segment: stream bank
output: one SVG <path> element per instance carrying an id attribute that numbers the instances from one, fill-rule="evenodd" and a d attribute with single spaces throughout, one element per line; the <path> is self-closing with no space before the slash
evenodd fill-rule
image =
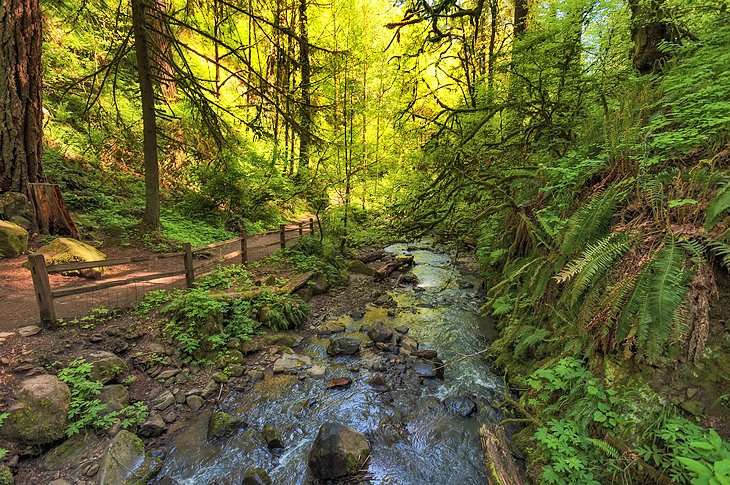
<path id="1" fill-rule="evenodd" d="M 278 483 L 305 483 L 307 454 L 321 424 L 332 419 L 365 433 L 373 448 L 364 477 L 380 483 L 451 483 L 455 472 L 443 464 L 458 462 L 458 479 L 465 483 L 484 483 L 483 461 L 478 435 L 479 425 L 500 419 L 499 412 L 489 405 L 502 397 L 501 380 L 492 374 L 480 354 L 494 329 L 479 314 L 480 296 L 478 275 L 459 273 L 447 254 L 435 251 L 428 245 L 399 244 L 388 248 L 388 258 L 409 253 L 416 260 L 412 271 L 397 272 L 382 280 L 354 273 L 348 286 L 312 298 L 312 318 L 296 332 L 263 335 L 251 341 L 241 369 L 226 377 L 214 368 L 180 365 L 175 352 L 157 339 L 153 324 L 127 315 L 91 327 L 57 334 L 45 331 L 20 342 L 10 336 L 13 351 L 6 361 L 11 373 L 28 375 L 77 352 L 76 345 L 116 352 L 135 379 L 128 386 L 126 399 L 148 402 L 152 414 L 137 432 L 144 440 L 157 476 L 157 483 L 240 483 L 250 466 L 260 467 Z M 120 432 L 117 428 L 105 432 L 85 433 L 34 459 L 30 449 L 11 449 L 11 463 L 17 472 L 16 483 L 98 483 L 100 478 L 97 462 Z M 220 431 L 209 435 L 212 417 L 230 416 Z M 347 352 L 354 339 L 360 340 L 352 355 L 335 355 Z M 280 443 L 270 448 L 272 432 Z M 146 363 L 139 356 L 155 357 Z M 70 455 L 57 452 L 74 448 Z M 119 386 L 112 377 L 108 386 Z"/>

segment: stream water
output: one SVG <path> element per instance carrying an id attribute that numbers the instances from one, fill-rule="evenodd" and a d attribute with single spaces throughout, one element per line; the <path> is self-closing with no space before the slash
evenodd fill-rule
<path id="1" fill-rule="evenodd" d="M 337 321 L 348 328 L 342 336 L 356 336 L 368 343 L 368 337 L 360 332 L 361 327 L 381 320 L 394 327 L 408 326 L 408 335 L 419 342 L 419 348 L 435 349 L 446 364 L 444 380 L 418 377 L 396 358 L 370 348 L 364 348 L 354 356 L 329 357 L 325 350 L 329 339 L 312 338 L 296 349 L 297 353 L 310 355 L 315 363 L 328 368 L 325 380 L 289 375 L 270 375 L 258 383 L 245 395 L 238 394 L 221 405 L 222 410 L 242 419 L 249 425 L 237 433 L 213 442 L 205 441 L 207 418 L 204 414 L 170 439 L 164 467 L 158 477 L 159 482 L 187 484 L 238 484 L 248 466 L 259 466 L 266 470 L 276 484 L 299 484 L 308 482 L 307 455 L 321 424 L 326 421 L 338 421 L 366 434 L 372 446 L 367 475 L 373 484 L 486 484 L 483 458 L 478 435 L 479 426 L 502 418 L 489 404 L 502 396 L 502 380 L 492 373 L 479 352 L 487 347 L 491 331 L 489 322 L 479 315 L 480 298 L 476 281 L 461 273 L 451 265 L 450 257 L 427 246 L 396 244 L 386 248 L 390 253 L 414 255 L 415 264 L 412 270 L 420 281 L 417 287 L 400 288 L 390 292 L 397 305 L 392 318 L 384 308 L 370 306 L 361 320 L 344 317 Z M 259 434 L 265 424 L 273 425 L 285 436 L 286 449 L 271 453 Z M 469 417 L 462 417 L 446 404 L 457 398 L 470 398 L 477 405 L 477 412 Z M 352 378 L 352 385 L 342 389 L 326 389 L 326 379 L 341 376 Z M 385 377 L 392 390 L 374 389 L 368 382 L 376 371 Z"/>

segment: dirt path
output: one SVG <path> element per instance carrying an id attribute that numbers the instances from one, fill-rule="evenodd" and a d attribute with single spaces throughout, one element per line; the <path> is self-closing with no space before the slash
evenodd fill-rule
<path id="1" fill-rule="evenodd" d="M 0 332 L 14 330 L 20 327 L 39 324 L 39 313 L 30 272 L 23 265 L 27 259 L 26 255 L 7 260 L 0 260 Z M 57 317 L 65 319 L 78 318 L 88 314 L 96 308 L 123 308 L 138 302 L 146 292 L 155 289 L 164 289 L 184 286 L 185 280 L 184 275 L 135 283 L 83 294 L 65 297 L 55 300 L 55 306 Z M 116 266 L 109 269 L 99 281 L 110 281 L 183 269 L 183 257 L 174 257 Z M 224 265 L 228 265 L 240 263 L 240 258 L 230 256 L 240 249 L 240 243 L 232 244 L 213 249 L 203 258 L 194 260 L 197 276 L 211 270 L 219 260 L 224 260 Z M 248 238 L 248 253 L 250 261 L 261 259 L 270 254 L 278 247 L 280 236 L 278 232 L 271 234 L 265 234 Z M 52 289 L 69 288 L 94 284 L 94 280 L 51 274 L 49 278 Z M 153 255 L 151 251 L 141 248 L 113 248 L 103 248 L 108 259 Z M 287 239 L 292 241 L 298 237 L 298 229 L 287 230 Z"/>

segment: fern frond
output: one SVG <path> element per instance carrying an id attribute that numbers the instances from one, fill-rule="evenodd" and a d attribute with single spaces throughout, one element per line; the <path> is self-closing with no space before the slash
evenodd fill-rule
<path id="1" fill-rule="evenodd" d="M 625 187 L 627 182 L 613 185 L 581 207 L 567 222 L 567 230 L 560 246 L 560 251 L 563 256 L 569 257 L 576 253 L 579 249 L 606 235 L 610 227 L 612 218 L 620 203 L 626 198 L 628 191 Z"/>
<path id="2" fill-rule="evenodd" d="M 620 458 L 621 454 L 615 447 L 608 443 L 602 440 L 586 437 L 586 441 L 603 452 L 607 456 L 611 458 L 616 459 Z"/>
<path id="3" fill-rule="evenodd" d="M 615 261 L 630 249 L 629 241 L 625 234 L 611 234 L 593 245 L 589 245 L 580 258 L 573 261 L 555 277 L 560 284 L 575 277 L 571 293 L 571 301 L 573 305 L 586 290 L 596 284 L 598 279 L 610 269 Z"/>
<path id="4" fill-rule="evenodd" d="M 715 198 L 711 201 L 706 210 L 706 221 L 705 226 L 708 230 L 715 226 L 730 210 L 730 182 L 728 182 L 716 192 Z"/>
<path id="5" fill-rule="evenodd" d="M 650 359 L 658 356 L 669 337 L 677 316 L 677 312 L 688 291 L 688 274 L 684 267 L 685 256 L 680 245 L 671 237 L 665 242 L 665 246 L 661 249 L 652 263 L 652 272 L 646 308 L 650 314 L 640 316 L 640 322 L 650 323 L 646 343 L 646 354 Z"/>
<path id="6" fill-rule="evenodd" d="M 705 244 L 713 254 L 720 258 L 721 262 L 726 268 L 730 270 L 730 245 L 724 243 L 716 239 L 708 237 L 705 237 Z"/>

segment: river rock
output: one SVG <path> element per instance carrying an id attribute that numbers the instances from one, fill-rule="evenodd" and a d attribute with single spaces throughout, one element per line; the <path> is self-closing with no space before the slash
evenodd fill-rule
<path id="1" fill-rule="evenodd" d="M 436 367 L 433 363 L 424 362 L 417 362 L 412 366 L 418 377 L 429 378 L 433 378 L 437 376 Z"/>
<path id="2" fill-rule="evenodd" d="M 274 362 L 273 369 L 273 373 L 294 373 L 312 365 L 312 361 L 310 357 L 296 354 L 285 353 Z"/>
<path id="3" fill-rule="evenodd" d="M 244 473 L 242 480 L 242 485 L 273 485 L 273 482 L 269 475 L 266 472 L 266 471 L 259 467 L 249 467 Z"/>
<path id="4" fill-rule="evenodd" d="M 239 349 L 243 354 L 248 354 L 257 352 L 267 347 L 278 346 L 290 347 L 293 348 L 299 346 L 303 340 L 302 336 L 292 332 L 278 332 L 276 333 L 268 334 L 257 337 L 249 341 L 242 343 Z"/>
<path id="5" fill-rule="evenodd" d="M 418 341 L 411 337 L 406 335 L 401 340 L 401 344 L 400 353 L 405 355 L 409 355 L 418 349 Z"/>
<path id="6" fill-rule="evenodd" d="M 393 329 L 387 325 L 382 322 L 376 322 L 373 326 L 368 332 L 368 336 L 375 342 L 388 342 L 392 339 L 393 333 Z"/>
<path id="7" fill-rule="evenodd" d="M 420 357 L 426 359 L 434 359 L 438 357 L 437 351 L 430 349 L 419 349 L 411 352 L 411 355 L 415 357 Z"/>
<path id="8" fill-rule="evenodd" d="M 400 279 L 400 283 L 406 285 L 418 285 L 420 281 L 418 277 L 414 273 L 408 272 L 402 275 Z"/>
<path id="9" fill-rule="evenodd" d="M 162 466 L 162 461 L 147 454 L 143 443 L 140 438 L 128 431 L 121 429 L 111 440 L 103 456 L 98 473 L 98 485 L 134 485 L 148 482 L 158 473 Z"/>
<path id="10" fill-rule="evenodd" d="M 155 398 L 154 403 L 154 407 L 156 410 L 163 411 L 176 403 L 176 399 L 174 394 L 168 390 L 164 390 L 159 396 Z"/>
<path id="11" fill-rule="evenodd" d="M 408 334 L 409 330 L 409 327 L 405 326 L 397 326 L 399 327 L 395 327 L 396 332 L 397 332 L 402 335 L 404 335 Z"/>
<path id="12" fill-rule="evenodd" d="M 11 258 L 19 256 L 25 252 L 28 248 L 29 233 L 26 229 L 12 222 L 0 220 L 0 258 L 4 257 Z"/>
<path id="13" fill-rule="evenodd" d="M 327 349 L 327 353 L 332 356 L 343 355 L 352 355 L 360 351 L 361 339 L 350 337 L 343 337 L 341 338 L 333 339 Z"/>
<path id="14" fill-rule="evenodd" d="M 314 365 L 314 366 L 307 370 L 306 372 L 309 377 L 316 379 L 320 379 L 324 377 L 326 373 L 326 368 L 323 366 L 318 365 Z"/>
<path id="15" fill-rule="evenodd" d="M 56 470 L 71 469 L 73 465 L 79 459 L 90 449 L 101 442 L 94 432 L 83 428 L 82 430 L 48 452 L 44 455 L 42 463 L 44 468 L 52 470 Z"/>
<path id="16" fill-rule="evenodd" d="M 106 259 L 106 255 L 92 246 L 72 238 L 57 238 L 50 243 L 38 249 L 34 254 L 44 254 L 47 265 L 80 262 L 102 261 Z M 97 278 L 101 277 L 107 268 L 100 267 L 73 271 L 62 272 L 66 276 L 81 276 L 87 278 Z"/>
<path id="17" fill-rule="evenodd" d="M 120 375 L 127 372 L 127 366 L 124 360 L 116 355 L 110 352 L 98 350 L 88 351 L 83 354 L 83 358 L 93 366 L 91 380 L 99 381 L 105 384 Z"/>
<path id="18" fill-rule="evenodd" d="M 230 433 L 244 424 L 243 421 L 228 414 L 223 412 L 215 412 L 211 414 L 208 423 L 207 438 L 209 441 L 220 438 Z"/>
<path id="19" fill-rule="evenodd" d="M 365 263 L 359 260 L 353 260 L 348 263 L 348 271 L 353 274 L 358 274 L 366 276 L 375 276 L 377 273 L 377 271 Z"/>
<path id="20" fill-rule="evenodd" d="M 261 435 L 267 446 L 269 450 L 278 449 L 283 449 L 285 446 L 283 436 L 280 430 L 273 425 L 268 423 L 264 425 Z"/>
<path id="21" fill-rule="evenodd" d="M 474 414 L 477 410 L 477 405 L 473 400 L 467 397 L 459 396 L 453 396 L 445 400 L 444 404 L 448 410 L 454 414 L 464 417 L 468 417 Z"/>
<path id="22" fill-rule="evenodd" d="M 143 425 L 141 427 L 139 431 L 140 436 L 147 438 L 153 438 L 159 436 L 165 432 L 166 424 L 163 418 L 157 414 L 153 414 L 155 415 L 150 415 Z"/>
<path id="23" fill-rule="evenodd" d="M 319 336 L 326 336 L 339 333 L 344 332 L 346 328 L 344 325 L 338 323 L 332 322 L 327 322 L 317 327 L 316 331 Z"/>
<path id="24" fill-rule="evenodd" d="M 370 453 L 370 445 L 365 435 L 351 428 L 341 424 L 332 422 L 326 422 L 321 426 L 308 457 L 308 464 L 314 476 L 320 479 L 336 479 L 357 473 L 365 463 Z"/>
<path id="25" fill-rule="evenodd" d="M 336 388 L 345 387 L 349 386 L 352 382 L 351 378 L 343 377 L 338 377 L 330 380 L 325 384 L 328 389 Z"/>
<path id="26" fill-rule="evenodd" d="M 110 413 L 119 411 L 129 404 L 129 394 L 127 389 L 124 385 L 116 385 L 107 385 L 102 388 L 97 398 L 102 404 L 106 405 L 106 409 L 99 412 L 102 417 Z"/>
<path id="27" fill-rule="evenodd" d="M 40 445 L 52 442 L 63 437 L 68 423 L 67 414 L 70 408 L 71 399 L 69 387 L 53 375 L 39 375 L 27 379 L 21 383 L 15 395 L 15 399 L 6 410 L 9 414 L 0 431 L 0 435 L 12 441 L 27 445 Z"/>
<path id="28" fill-rule="evenodd" d="M 379 374 L 374 374 L 368 382 L 369 385 L 376 391 L 383 392 L 389 390 L 389 388 L 383 375 L 378 373 Z"/>

